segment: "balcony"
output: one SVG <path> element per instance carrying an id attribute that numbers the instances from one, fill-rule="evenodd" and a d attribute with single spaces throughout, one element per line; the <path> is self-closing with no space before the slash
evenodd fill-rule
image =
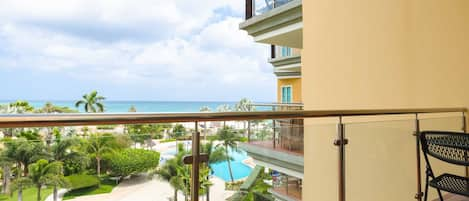
<path id="1" fill-rule="evenodd" d="M 272 44 L 297 48 L 302 48 L 302 32 L 303 28 L 302 15 L 302 0 L 268 0 L 264 1 L 260 0 L 246 0 L 246 20 L 240 24 L 240 29 L 247 31 L 249 35 L 253 36 L 255 41 L 261 43 Z"/>
<path id="2" fill-rule="evenodd" d="M 291 201 L 301 201 L 302 199 L 302 180 L 288 175 L 283 174 L 279 177 L 275 179 L 277 179 L 274 183 L 272 188 L 268 190 L 273 196 L 280 200 Z"/>
<path id="3" fill-rule="evenodd" d="M 375 201 L 413 200 L 414 196 L 421 198 L 423 189 L 425 169 L 417 139 L 414 134 L 424 130 L 466 131 L 466 108 L 434 108 L 432 109 L 395 109 L 373 110 L 336 110 L 255 112 L 199 113 L 167 113 L 87 114 L 38 114 L 0 115 L 0 128 L 53 127 L 67 127 L 97 125 L 117 125 L 180 122 L 193 123 L 194 129 L 192 136 L 192 156 L 186 158 L 185 162 L 196 164 L 203 162 L 207 159 L 199 150 L 201 139 L 198 130 L 199 123 L 206 122 L 261 120 L 268 121 L 290 119 L 303 120 L 298 128 L 302 128 L 304 146 L 300 146 L 299 140 L 290 138 L 290 142 L 277 136 L 279 124 L 258 135 L 251 142 L 241 145 L 254 155 L 258 153 L 262 157 L 270 156 L 267 160 L 256 160 L 260 166 L 288 161 L 293 166 L 289 168 L 270 168 L 289 176 L 278 185 L 274 184 L 270 191 L 273 195 L 284 199 L 334 201 Z M 431 159 L 435 163 L 434 168 L 439 173 L 448 172 L 460 175 L 465 175 L 465 167 L 453 166 Z M 199 177 L 194 176 L 191 182 L 191 200 L 199 200 Z M 462 200 L 459 196 L 443 193 L 450 200 Z M 191 175 L 198 175 L 200 166 L 193 165 Z M 304 165 L 303 174 L 295 175 L 295 168 Z M 435 189 L 430 189 L 429 196 L 431 201 L 436 198 Z"/>
<path id="4" fill-rule="evenodd" d="M 301 55 L 298 49 L 294 49 L 289 47 L 278 46 L 272 45 L 271 50 L 271 57 L 269 61 L 274 67 L 274 72 L 276 76 L 280 79 L 285 78 L 297 78 L 301 77 Z"/>

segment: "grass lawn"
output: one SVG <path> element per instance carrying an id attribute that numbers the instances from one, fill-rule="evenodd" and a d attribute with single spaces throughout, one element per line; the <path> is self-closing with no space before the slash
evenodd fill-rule
<path id="1" fill-rule="evenodd" d="M 92 195 L 108 193 L 110 193 L 115 186 L 117 186 L 115 182 L 115 181 L 106 180 L 106 179 L 101 182 L 101 185 L 94 187 L 87 188 L 74 190 L 66 193 L 63 199 L 66 200 L 72 199 L 79 196 Z"/>
<path id="2" fill-rule="evenodd" d="M 36 201 L 37 192 L 36 188 L 28 188 L 23 190 L 23 200 L 26 201 Z M 17 192 L 14 192 L 13 196 L 11 197 L 8 195 L 0 194 L 0 201 L 16 201 L 18 200 L 17 196 Z M 51 193 L 52 195 L 52 188 L 46 188 L 41 190 L 41 201 L 44 201 Z"/>

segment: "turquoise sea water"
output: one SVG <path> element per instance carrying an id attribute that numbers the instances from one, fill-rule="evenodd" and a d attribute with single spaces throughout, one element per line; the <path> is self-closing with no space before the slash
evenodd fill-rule
<path id="1" fill-rule="evenodd" d="M 208 106 L 212 111 L 216 111 L 216 108 L 220 105 L 227 104 L 233 107 L 237 102 L 215 102 L 193 101 L 105 101 L 105 112 L 112 113 L 128 112 L 129 108 L 133 105 L 137 110 L 137 112 L 199 112 L 200 108 L 204 106 Z M 51 101 L 54 105 L 70 107 L 70 108 L 75 109 L 74 105 L 75 101 Z M 43 106 L 47 101 L 29 101 L 32 106 L 39 108 Z M 267 107 L 263 108 L 258 106 L 257 110 L 268 110 L 271 109 Z M 5 104 L 13 101 L 1 101 L 0 99 L 0 104 Z M 80 112 L 84 112 L 82 108 L 80 108 Z"/>

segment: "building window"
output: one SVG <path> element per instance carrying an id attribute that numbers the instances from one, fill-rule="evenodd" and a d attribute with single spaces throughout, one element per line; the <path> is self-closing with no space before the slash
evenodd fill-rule
<path id="1" fill-rule="evenodd" d="M 283 57 L 287 57 L 292 55 L 292 49 L 289 47 L 281 47 L 281 56 Z"/>
<path id="2" fill-rule="evenodd" d="M 292 101 L 292 87 L 290 86 L 282 86 L 282 95 L 281 93 L 282 97 L 282 103 L 291 103 Z"/>

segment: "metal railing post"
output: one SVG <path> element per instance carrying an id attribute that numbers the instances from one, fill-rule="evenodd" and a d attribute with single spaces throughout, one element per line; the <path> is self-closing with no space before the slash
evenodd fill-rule
<path id="1" fill-rule="evenodd" d="M 339 147 L 338 154 L 338 174 L 339 178 L 338 185 L 339 190 L 338 193 L 338 200 L 341 201 L 345 201 L 346 199 L 345 169 L 345 147 L 348 143 L 348 139 L 345 138 L 345 127 L 342 121 L 342 116 L 339 116 L 339 122 L 337 126 L 337 138 L 334 142 L 334 146 L 335 145 Z"/>
<path id="2" fill-rule="evenodd" d="M 465 132 L 466 134 L 467 130 L 467 124 L 466 113 L 464 112 L 462 112 L 462 124 L 463 124 L 462 128 L 463 132 Z"/>
<path id="3" fill-rule="evenodd" d="M 467 133 L 467 124 L 466 113 L 464 112 L 462 112 L 462 131 L 465 133 Z M 465 169 L 465 174 L 466 178 L 469 178 L 469 167 L 466 166 Z M 465 158 L 467 162 L 468 159 L 468 154 L 469 153 L 465 152 Z"/>
<path id="4" fill-rule="evenodd" d="M 199 178 L 199 174 L 200 154 L 200 133 L 198 130 L 198 123 L 196 120 L 195 125 L 195 131 L 192 138 L 192 172 L 191 177 L 192 175 L 191 190 L 191 200 L 194 201 L 198 201 L 199 195 L 199 185 L 200 187 Z"/>
<path id="5" fill-rule="evenodd" d="M 416 193 L 414 198 L 420 201 L 422 200 L 423 194 L 421 187 L 421 168 L 420 141 L 419 137 L 420 131 L 420 121 L 418 115 L 418 113 L 416 113 L 415 116 L 415 131 L 414 135 L 416 139 L 416 153 L 417 173 L 417 193 Z"/>
<path id="6" fill-rule="evenodd" d="M 275 45 L 271 45 L 271 59 L 275 59 L 276 57 L 276 46 Z"/>
<path id="7" fill-rule="evenodd" d="M 253 17 L 254 8 L 253 4 L 254 0 L 246 0 L 245 3 L 245 20 L 249 19 Z"/>

